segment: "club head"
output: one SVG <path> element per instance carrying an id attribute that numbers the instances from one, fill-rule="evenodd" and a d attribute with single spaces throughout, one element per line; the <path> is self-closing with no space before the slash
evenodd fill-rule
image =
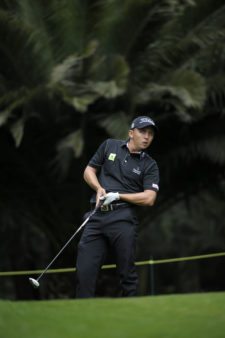
<path id="1" fill-rule="evenodd" d="M 31 284 L 34 288 L 38 288 L 40 285 L 40 284 L 37 280 L 33 278 L 29 278 L 29 280 Z"/>

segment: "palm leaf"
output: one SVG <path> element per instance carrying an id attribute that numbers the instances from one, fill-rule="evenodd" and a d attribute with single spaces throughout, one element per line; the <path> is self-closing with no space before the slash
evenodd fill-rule
<path id="1" fill-rule="evenodd" d="M 50 67 L 51 61 L 48 56 L 47 50 L 41 42 L 35 32 L 20 19 L 5 11 L 0 10 L 0 47 L 2 51 L 2 72 L 8 80 L 13 77 L 15 86 L 24 85 L 29 87 L 41 82 L 45 81 L 47 75 Z"/>
<path id="2" fill-rule="evenodd" d="M 131 0 L 126 0 L 122 2 L 118 0 L 112 1 L 100 1 L 99 4 L 101 8 L 101 16 L 99 22 L 98 36 L 100 36 L 100 40 L 103 48 L 108 51 L 115 53 L 119 52 L 126 56 L 131 50 L 140 49 L 140 46 L 146 43 L 146 38 L 151 36 L 149 26 L 153 29 L 158 26 L 156 24 L 169 20 L 172 16 L 177 15 L 177 11 L 179 11 L 188 5 L 193 4 L 193 1 L 173 1 L 175 0 L 159 1 L 151 0 L 147 2 L 144 0 L 139 1 Z M 138 38 L 141 36 L 142 40 Z"/>
<path id="3" fill-rule="evenodd" d="M 19 146 L 21 143 L 24 133 L 24 120 L 25 119 L 21 118 L 11 125 L 9 129 L 14 139 L 16 147 L 20 147 Z"/>
<path id="4" fill-rule="evenodd" d="M 75 131 L 68 134 L 57 142 L 56 149 L 57 154 L 53 160 L 51 160 L 51 171 L 53 171 L 57 176 L 59 180 L 65 179 L 68 175 L 73 160 L 80 157 L 83 151 L 84 144 L 83 133 L 81 129 L 79 129 Z"/>
<path id="5" fill-rule="evenodd" d="M 52 38 L 52 44 L 55 56 L 57 54 L 57 62 L 62 61 L 66 55 L 73 54 L 75 51 L 80 54 L 83 54 L 87 46 L 92 39 L 92 25 L 95 23 L 92 23 L 93 18 L 94 6 L 91 2 L 87 1 L 73 0 L 68 0 L 63 2 L 53 1 L 53 0 L 48 4 L 50 13 L 47 23 L 50 35 Z"/>
<path id="6" fill-rule="evenodd" d="M 219 74 L 213 75 L 207 80 L 207 96 L 208 98 L 206 106 L 209 114 L 215 112 L 224 112 L 225 92 L 225 77 L 223 73 Z"/>
<path id="7" fill-rule="evenodd" d="M 225 13 L 225 5 L 203 17 L 200 15 L 201 11 L 201 6 L 196 6 L 191 11 L 202 18 L 194 24 L 189 20 L 187 23 L 187 27 L 183 25 L 184 16 L 176 17 L 161 27 L 157 33 L 154 40 L 149 43 L 147 48 L 143 52 L 140 59 L 143 64 L 142 67 L 138 66 L 137 69 L 142 74 L 142 69 L 146 71 L 143 75 L 143 79 L 150 77 L 157 80 L 159 72 L 162 74 L 173 71 L 175 69 L 184 67 L 187 68 L 196 69 L 196 64 L 195 59 L 201 53 L 207 52 L 207 49 L 215 44 L 215 41 L 222 43 L 225 36 L 224 17 Z M 186 13 L 189 18 L 191 13 Z M 207 65 L 207 60 L 205 57 L 205 62 Z"/>
<path id="8" fill-rule="evenodd" d="M 75 158 L 77 158 L 81 156 L 84 144 L 83 136 L 82 131 L 81 129 L 76 130 L 76 131 L 69 134 L 64 138 L 59 141 L 57 145 L 57 149 L 58 153 L 63 151 L 68 148 L 72 150 Z"/>
<path id="9" fill-rule="evenodd" d="M 118 112 L 109 116 L 101 115 L 101 119 L 99 119 L 98 125 L 99 125 L 104 128 L 111 137 L 118 139 L 125 139 L 128 137 L 128 133 L 130 122 L 128 115 L 123 112 Z"/>
<path id="10" fill-rule="evenodd" d="M 162 84 L 150 83 L 144 90 L 140 90 L 136 98 L 137 103 L 141 103 L 158 102 L 163 106 L 170 105 L 174 107 L 174 112 L 182 119 L 187 121 L 193 118 L 199 118 L 202 114 L 196 114 L 197 111 L 201 112 L 201 110 L 204 105 L 206 98 L 206 88 L 205 83 L 203 77 L 196 73 L 192 71 L 182 69 L 175 72 L 171 73 L 169 78 L 164 77 Z"/>
<path id="11" fill-rule="evenodd" d="M 116 56 L 110 57 L 110 61 L 106 58 L 102 58 L 101 63 L 96 57 L 95 52 L 96 46 L 94 45 L 94 49 L 87 48 L 88 53 L 82 56 L 72 55 L 67 58 L 53 69 L 50 81 L 50 86 L 54 88 L 62 95 L 64 101 L 75 107 L 75 109 L 81 112 L 87 111 L 89 105 L 95 101 L 98 97 L 110 98 L 114 98 L 122 94 L 126 91 L 127 82 L 129 71 L 127 64 L 121 56 Z M 107 71 L 102 71 L 108 67 Z"/>

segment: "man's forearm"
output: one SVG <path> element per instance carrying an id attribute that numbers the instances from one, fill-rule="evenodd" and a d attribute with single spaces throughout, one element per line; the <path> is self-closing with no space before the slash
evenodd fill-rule
<path id="1" fill-rule="evenodd" d="M 145 206 L 153 206 L 156 199 L 157 194 L 155 191 L 151 190 L 145 190 L 145 191 L 137 193 L 129 193 L 125 194 L 123 193 L 119 194 L 120 200 L 138 205 Z M 97 195 L 97 201 L 98 201 L 100 197 L 105 195 L 105 193 L 106 193 L 104 189 L 100 184 L 96 175 L 97 171 L 94 167 L 87 166 L 84 172 L 84 179 L 89 186 L 94 190 L 96 191 Z"/>
<path id="2" fill-rule="evenodd" d="M 96 175 L 96 169 L 89 166 L 88 165 L 85 169 L 84 174 L 84 179 L 89 186 L 94 190 L 97 192 L 98 189 L 102 187 L 101 186 Z"/>
<path id="3" fill-rule="evenodd" d="M 96 205 L 98 205 L 101 197 L 105 195 L 106 193 L 105 189 L 103 188 L 99 182 L 96 173 L 97 175 L 97 171 L 95 168 L 88 166 L 87 166 L 84 172 L 84 179 L 89 186 L 94 190 L 96 191 Z"/>
<path id="4" fill-rule="evenodd" d="M 151 190 L 145 190 L 144 192 L 136 193 L 132 193 L 122 194 L 124 193 L 119 194 L 120 198 L 120 200 L 138 205 L 145 206 L 153 206 L 156 199 L 157 194 L 155 191 Z"/>

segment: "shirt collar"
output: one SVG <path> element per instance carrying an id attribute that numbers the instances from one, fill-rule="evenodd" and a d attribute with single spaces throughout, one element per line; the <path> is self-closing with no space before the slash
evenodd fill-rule
<path id="1" fill-rule="evenodd" d="M 144 158 L 146 156 L 146 152 L 144 151 L 139 151 L 141 152 L 131 153 L 131 154 L 139 156 L 140 158 Z M 129 152 L 129 150 L 128 145 L 127 145 L 129 141 L 129 138 L 128 140 L 122 141 L 121 147 L 126 147 Z"/>

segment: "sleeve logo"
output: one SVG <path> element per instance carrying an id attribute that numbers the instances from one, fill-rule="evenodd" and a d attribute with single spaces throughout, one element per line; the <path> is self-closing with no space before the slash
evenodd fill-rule
<path id="1" fill-rule="evenodd" d="M 154 188 L 158 190 L 159 190 L 159 186 L 157 184 L 153 183 L 152 186 Z"/>
<path id="2" fill-rule="evenodd" d="M 116 154 L 114 153 L 110 153 L 110 155 L 108 157 L 109 160 L 114 161 L 116 157 Z"/>

